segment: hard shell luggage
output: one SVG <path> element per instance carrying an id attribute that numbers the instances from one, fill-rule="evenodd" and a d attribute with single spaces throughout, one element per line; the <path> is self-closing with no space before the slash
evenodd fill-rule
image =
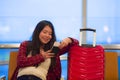
<path id="1" fill-rule="evenodd" d="M 70 48 L 70 50 L 68 54 L 68 80 L 104 80 L 104 50 L 102 46 L 100 45 L 96 45 L 96 30 L 94 29 L 80 29 L 80 34 L 82 34 L 82 31 L 92 31 L 94 32 L 93 45 L 87 44 L 81 44 L 81 40 L 80 39 L 80 44 L 78 45 L 76 45 Z"/>

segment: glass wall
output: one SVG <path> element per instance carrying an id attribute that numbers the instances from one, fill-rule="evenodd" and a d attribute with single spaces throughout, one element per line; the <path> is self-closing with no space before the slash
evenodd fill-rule
<path id="1" fill-rule="evenodd" d="M 120 8 L 119 10 L 120 6 L 120 0 L 87 0 L 87 27 L 95 28 L 97 31 L 97 43 L 104 44 L 120 44 L 120 37 L 118 37 L 120 34 L 119 29 L 120 31 Z"/>
<path id="2" fill-rule="evenodd" d="M 0 35 L 1 37 L 0 42 L 20 42 L 24 40 L 28 40 L 31 37 L 33 30 L 38 22 L 41 20 L 45 20 L 43 19 L 49 20 L 54 24 L 58 40 L 62 40 L 61 39 L 69 36 L 77 38 L 78 37 L 77 35 L 79 32 L 79 28 L 81 28 L 81 9 L 82 7 L 81 0 L 74 0 L 76 1 L 68 0 L 62 0 L 58 1 L 54 0 L 19 0 L 21 1 L 15 0 L 1 0 L 0 3 L 1 7 L 0 8 Z"/>

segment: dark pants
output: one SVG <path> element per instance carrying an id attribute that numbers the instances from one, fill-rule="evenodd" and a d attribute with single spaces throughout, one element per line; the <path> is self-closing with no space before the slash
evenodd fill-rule
<path id="1" fill-rule="evenodd" d="M 18 76 L 17 80 L 43 80 L 33 75 L 24 75 L 19 77 Z"/>

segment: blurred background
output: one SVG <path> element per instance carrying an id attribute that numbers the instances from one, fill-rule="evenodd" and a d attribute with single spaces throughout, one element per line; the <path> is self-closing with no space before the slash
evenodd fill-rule
<path id="1" fill-rule="evenodd" d="M 72 37 L 76 39 L 80 40 L 79 32 L 80 28 L 85 28 L 87 27 L 96 29 L 97 36 L 96 39 L 97 44 L 103 45 L 108 45 L 110 46 L 115 45 L 119 45 L 120 43 L 120 36 L 119 38 L 120 32 L 119 33 L 120 27 L 120 4 L 120 0 L 11 0 L 0 0 L 0 76 L 3 75 L 7 76 L 8 74 L 8 69 L 9 55 L 10 51 L 17 51 L 20 43 L 25 40 L 29 40 L 36 25 L 39 21 L 44 20 L 48 20 L 52 22 L 55 28 L 56 35 L 57 37 L 57 41 L 61 41 L 63 39 L 67 37 Z M 64 55 L 60 57 L 65 57 L 65 59 L 61 58 L 62 68 L 62 77 L 66 80 L 67 80 L 67 53 Z M 92 43 L 92 33 L 89 34 L 84 36 L 84 37 L 88 38 L 86 39 L 88 43 Z M 119 64 L 120 59 L 118 55 L 118 65 L 120 68 Z M 114 51 L 118 52 L 119 55 L 120 51 L 115 49 Z M 7 47 L 10 45 L 14 45 L 11 47 Z M 120 73 L 120 69 L 118 69 L 119 74 Z M 3 45 L 9 45 L 6 47 Z"/>

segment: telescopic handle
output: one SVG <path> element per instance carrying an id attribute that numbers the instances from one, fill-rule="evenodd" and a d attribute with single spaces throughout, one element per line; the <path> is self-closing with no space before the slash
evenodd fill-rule
<path id="1" fill-rule="evenodd" d="M 91 46 L 95 47 L 96 45 L 96 29 L 88 28 L 83 28 L 81 29 L 80 30 L 80 41 L 79 45 L 82 46 L 82 31 L 91 31 L 94 33 L 93 37 L 94 35 L 93 40 L 93 45 Z"/>

